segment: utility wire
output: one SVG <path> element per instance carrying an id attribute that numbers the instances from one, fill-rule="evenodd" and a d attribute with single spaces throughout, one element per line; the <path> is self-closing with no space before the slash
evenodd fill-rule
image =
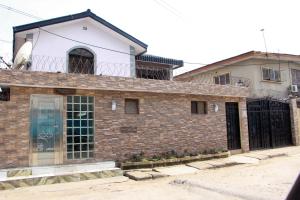
<path id="1" fill-rule="evenodd" d="M 63 36 L 49 31 L 42 28 L 38 28 L 41 30 L 52 35 L 65 39 L 71 41 L 79 43 L 90 46 L 101 49 L 114 52 L 117 53 L 129 55 L 134 56 L 136 55 L 129 53 L 116 50 L 107 48 L 105 47 L 98 46 L 93 44 L 88 43 L 77 40 Z"/>
<path id="2" fill-rule="evenodd" d="M 43 19 L 39 17 L 23 11 L 19 10 L 3 4 L 0 4 L 0 8 L 6 9 L 13 12 L 29 17 L 39 20 L 41 20 Z"/>
<path id="3" fill-rule="evenodd" d="M 195 62 L 188 62 L 184 61 L 185 64 L 189 64 L 200 65 L 207 65 L 207 64 Z"/>
<path id="4" fill-rule="evenodd" d="M 92 44 L 91 44 L 77 40 L 60 35 L 46 30 L 41 28 L 38 28 L 41 30 L 48 33 L 64 39 L 83 44 L 97 48 L 98 48 L 109 51 L 128 55 L 134 56 L 136 55 L 132 54 L 129 53 L 103 47 Z M 179 14 L 180 12 L 164 0 L 154 0 L 154 2 L 155 2 L 159 5 L 173 14 L 178 17 L 182 17 Z M 42 20 L 43 19 L 39 17 L 23 11 L 19 10 L 3 4 L 0 4 L 0 8 L 3 8 L 22 15 L 40 20 Z M 203 65 L 203 66 L 207 65 L 209 65 L 201 62 L 189 62 L 185 61 L 184 63 L 186 64 Z M 0 42 L 8 43 L 12 43 L 12 41 L 11 41 L 0 39 Z M 255 64 L 262 65 L 266 65 L 266 63 L 253 63 Z M 236 66 L 248 66 L 252 64 L 248 64 L 246 65 L 233 65 Z M 228 66 L 226 65 L 222 65 L 222 64 L 219 66 Z M 264 30 L 262 29 L 261 31 L 263 32 Z M 274 64 L 279 64 L 277 63 L 273 63 Z M 34 46 L 35 46 L 37 42 L 36 42 Z M 271 63 L 269 63 L 269 64 L 273 64 Z M 39 34 L 40 36 L 40 31 Z"/>
<path id="5" fill-rule="evenodd" d="M 165 2 L 164 3 L 161 1 L 157 0 L 153 0 L 155 3 L 162 7 L 166 10 L 170 12 L 174 15 L 179 18 L 183 18 L 179 15 L 180 14 L 176 12 L 178 11 L 173 10 L 172 7 L 168 6 L 170 5 Z"/>
<path id="6" fill-rule="evenodd" d="M 8 43 L 12 43 L 12 41 L 1 39 L 0 38 L 0 42 Z"/>
<path id="7" fill-rule="evenodd" d="M 169 8 L 175 12 L 179 15 L 181 15 L 181 12 L 175 8 L 169 3 L 164 0 L 160 0 L 160 2 L 164 4 Z"/>
<path id="8" fill-rule="evenodd" d="M 133 54 L 125 52 L 112 49 L 96 45 L 84 42 L 77 40 L 58 34 L 52 32 L 44 29 L 43 28 L 39 28 L 39 30 L 41 30 L 47 33 L 55 36 L 58 37 L 71 41 L 86 45 L 101 49 L 117 53 L 133 56 L 135 56 L 135 54 Z M 278 64 L 278 62 L 274 62 L 274 63 L 269 62 L 269 63 L 251 63 L 243 65 L 242 64 L 238 65 L 231 64 L 233 65 L 230 66 L 242 66 L 259 65 L 274 64 Z M 205 65 L 209 65 L 201 62 L 192 62 L 184 61 L 185 64 Z M 229 65 L 219 64 L 218 65 L 223 66 L 227 66 Z"/>
<path id="9" fill-rule="evenodd" d="M 0 63 L 3 63 L 9 68 L 12 66 L 6 62 L 3 58 L 4 57 L 0 56 Z"/>
<path id="10" fill-rule="evenodd" d="M 293 61 L 282 61 L 281 59 L 279 64 L 278 61 L 275 60 L 274 62 L 270 62 L 270 60 L 266 63 L 267 62 L 260 63 L 256 63 L 240 64 L 215 64 L 217 66 L 225 66 L 223 67 L 230 66 L 237 66 L 235 67 L 250 66 L 259 65 L 263 66 L 271 64 L 277 64 L 281 65 L 280 64 L 292 62 Z M 185 64 L 201 65 L 202 65 L 201 67 L 208 65 L 214 64 L 214 63 L 208 64 L 193 62 L 188 62 L 184 61 Z"/>
<path id="11" fill-rule="evenodd" d="M 166 5 L 171 9 L 178 13 L 179 14 L 181 14 L 181 12 L 174 7 L 169 3 L 164 0 L 159 0 Z"/>
<path id="12" fill-rule="evenodd" d="M 47 33 L 55 36 L 64 39 L 75 42 L 86 45 L 101 49 L 117 53 L 133 56 L 135 56 L 135 54 L 133 54 L 125 52 L 112 49 L 96 45 L 84 42 L 67 37 L 63 36 L 62 35 L 51 32 L 42 28 L 39 28 L 39 32 L 38 37 L 39 39 L 40 31 L 41 30 Z M 241 64 L 237 65 L 233 64 L 230 66 L 244 66 L 259 65 L 276 64 L 278 64 L 278 62 L 273 62 L 275 63 L 269 62 L 267 63 L 257 63 Z M 192 62 L 184 61 L 185 64 L 204 65 L 203 66 L 208 65 L 210 64 L 206 64 L 201 62 Z M 230 65 L 221 64 L 217 64 L 220 66 L 228 66 Z M 36 45 L 37 41 L 36 42 L 34 46 Z M 287 60 L 286 62 L 288 62 Z"/>

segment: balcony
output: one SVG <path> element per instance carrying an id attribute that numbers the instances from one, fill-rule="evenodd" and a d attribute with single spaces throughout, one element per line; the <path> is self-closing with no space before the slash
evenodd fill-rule
<path id="1" fill-rule="evenodd" d="M 129 77 L 139 78 L 146 79 L 167 80 L 171 80 L 173 71 L 173 65 L 169 64 L 152 62 L 140 60 L 136 60 L 135 62 L 122 63 L 102 61 L 98 62 L 94 59 L 89 57 L 77 56 L 69 56 L 68 58 L 36 55 L 33 55 L 28 63 L 18 68 L 26 71 L 49 72 L 61 73 L 78 74 L 86 74 L 104 76 Z"/>
<path id="2" fill-rule="evenodd" d="M 196 82 L 201 84 L 218 85 L 229 85 L 243 87 L 251 87 L 251 83 L 252 84 L 250 79 L 242 77 L 230 76 L 229 74 L 225 76 L 217 76 L 219 77 L 208 75 L 204 75 L 200 76 L 192 77 L 188 79 L 185 79 L 185 81 L 192 82 Z"/>
<path id="3" fill-rule="evenodd" d="M 238 86 L 243 87 L 250 87 L 251 85 L 251 80 L 243 77 L 237 77 L 231 76 L 230 79 L 230 85 Z"/>

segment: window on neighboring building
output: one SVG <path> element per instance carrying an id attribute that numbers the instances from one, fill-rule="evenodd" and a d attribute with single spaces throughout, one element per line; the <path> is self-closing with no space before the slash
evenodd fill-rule
<path id="1" fill-rule="evenodd" d="M 300 70 L 292 69 L 291 68 L 292 80 L 292 84 L 295 85 L 300 85 Z"/>
<path id="2" fill-rule="evenodd" d="M 139 100 L 137 99 L 125 99 L 125 113 L 128 114 L 139 114 Z"/>
<path id="3" fill-rule="evenodd" d="M 93 155 L 94 149 L 94 97 L 88 96 L 68 96 L 67 99 L 67 159 L 82 159 L 93 158 L 94 154 Z"/>
<path id="4" fill-rule="evenodd" d="M 69 63 L 68 72 L 71 73 L 94 74 L 94 57 L 93 53 L 86 49 L 82 48 L 76 48 L 69 52 Z"/>
<path id="5" fill-rule="evenodd" d="M 276 81 L 280 81 L 280 71 L 275 69 L 269 68 L 262 68 L 262 72 L 263 80 Z"/>
<path id="6" fill-rule="evenodd" d="M 191 113 L 194 114 L 207 114 L 207 103 L 204 101 L 191 101 Z"/>
<path id="7" fill-rule="evenodd" d="M 227 74 L 219 75 L 220 76 L 215 76 L 214 79 L 215 84 L 226 85 L 226 84 L 230 84 L 230 76 L 228 72 Z"/>

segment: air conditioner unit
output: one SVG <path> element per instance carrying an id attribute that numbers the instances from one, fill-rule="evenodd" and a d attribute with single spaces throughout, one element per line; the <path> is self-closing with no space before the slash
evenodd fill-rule
<path id="1" fill-rule="evenodd" d="M 291 85 L 291 92 L 296 93 L 298 92 L 298 86 L 296 85 Z"/>

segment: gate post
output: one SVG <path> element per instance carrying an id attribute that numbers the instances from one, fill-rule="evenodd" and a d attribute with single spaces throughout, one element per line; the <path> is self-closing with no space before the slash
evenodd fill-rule
<path id="1" fill-rule="evenodd" d="M 247 109 L 246 98 L 241 98 L 239 102 L 239 112 L 240 128 L 241 144 L 241 148 L 243 152 L 248 152 L 249 150 L 249 143 L 248 126 Z"/>
<path id="2" fill-rule="evenodd" d="M 297 105 L 296 98 L 292 98 L 291 100 L 290 98 L 290 107 L 291 123 L 292 135 L 292 139 L 293 145 L 297 145 L 296 146 L 300 145 L 300 132 L 299 121 L 300 119 L 298 115 L 298 110 Z"/>

